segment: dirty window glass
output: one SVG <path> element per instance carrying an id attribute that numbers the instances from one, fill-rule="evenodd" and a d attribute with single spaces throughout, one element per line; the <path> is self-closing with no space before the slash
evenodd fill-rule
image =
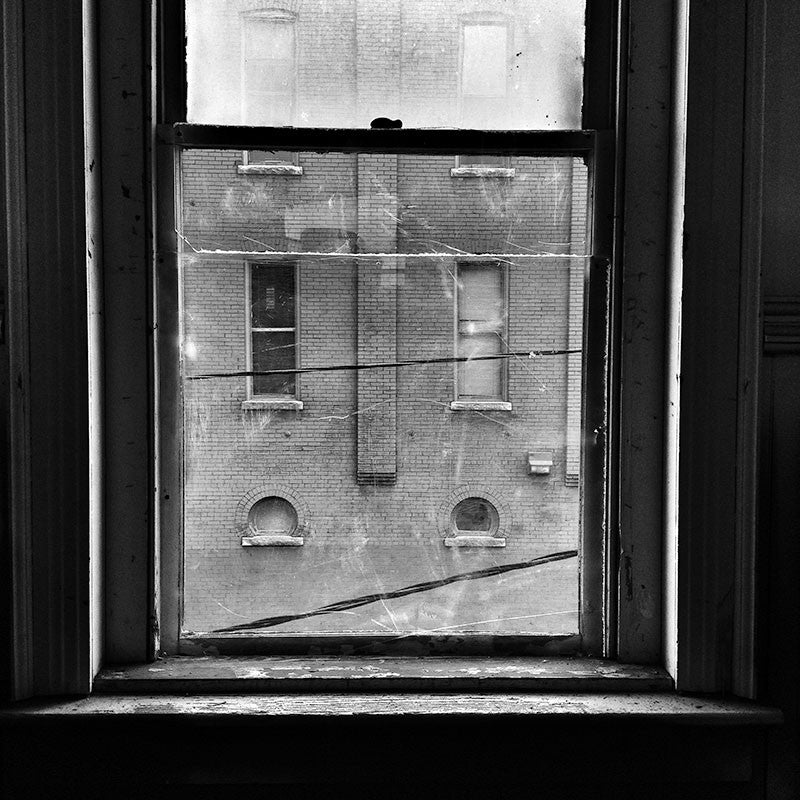
<path id="1" fill-rule="evenodd" d="M 181 393 L 183 413 L 183 635 L 218 642 L 250 637 L 412 637 L 487 634 L 578 638 L 582 492 L 582 419 L 584 372 L 584 290 L 589 262 L 589 172 L 584 157 L 557 146 L 537 154 L 503 147 L 507 134 L 495 135 L 493 148 L 471 147 L 481 134 L 468 133 L 455 150 L 383 152 L 378 139 L 351 153 L 259 128 L 234 142 L 220 126 L 201 148 L 183 141 L 178 156 Z M 376 116 L 402 121 L 402 127 L 565 131 L 581 128 L 585 3 L 580 0 L 299 0 L 278 6 L 242 0 L 186 0 L 187 119 L 201 125 L 306 128 L 367 128 Z"/>
<path id="2" fill-rule="evenodd" d="M 587 260 L 587 167 L 573 156 L 509 156 L 514 178 L 453 176 L 453 155 L 299 152 L 302 176 L 239 174 L 240 149 L 185 149 L 180 160 L 183 387 L 185 443 L 184 560 L 184 631 L 195 634 L 568 634 L 578 632 L 578 555 L 580 536 L 583 289 Z"/>
<path id="3" fill-rule="evenodd" d="M 188 121 L 197 123 L 319 127 L 366 127 L 377 116 L 403 120 L 404 127 L 456 127 L 498 129 L 579 129 L 581 125 L 585 1 L 577 0 L 298 0 L 292 3 L 258 4 L 248 0 L 187 0 Z"/>

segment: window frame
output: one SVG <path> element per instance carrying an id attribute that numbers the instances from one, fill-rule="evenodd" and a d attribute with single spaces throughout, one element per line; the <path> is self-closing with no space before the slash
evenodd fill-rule
<path id="1" fill-rule="evenodd" d="M 460 332 L 462 287 L 461 274 L 464 267 L 484 266 L 494 268 L 500 275 L 500 296 L 503 310 L 501 326 L 493 332 L 499 336 L 502 349 L 510 350 L 509 335 L 509 311 L 510 271 L 508 265 L 488 259 L 466 261 L 462 259 L 455 259 L 455 282 L 456 290 L 453 294 L 454 308 L 454 356 L 460 358 L 459 346 L 465 334 Z M 461 371 L 468 366 L 459 362 L 454 363 L 454 389 L 451 410 L 465 410 L 471 408 L 477 410 L 511 410 L 508 383 L 508 362 L 504 358 L 499 365 L 499 391 L 496 396 L 476 397 L 461 396 L 459 376 Z"/>
<path id="2" fill-rule="evenodd" d="M 246 372 L 253 372 L 252 335 L 254 330 L 269 331 L 292 331 L 294 335 L 294 344 L 295 350 L 294 369 L 301 368 L 301 332 L 300 328 L 301 310 L 300 262 L 296 260 L 291 261 L 294 278 L 294 328 L 254 329 L 252 325 L 252 266 L 268 265 L 274 263 L 286 264 L 285 260 L 277 263 L 274 259 L 261 259 L 254 257 L 245 261 L 245 354 Z M 269 408 L 273 410 L 303 410 L 303 405 L 301 398 L 301 376 L 296 374 L 294 392 L 290 394 L 255 394 L 253 387 L 253 376 L 249 373 L 245 378 L 246 386 L 246 395 L 242 405 L 242 409 L 251 410 L 262 408 Z"/>
<path id="3" fill-rule="evenodd" d="M 691 92 L 718 92 L 707 80 L 708 62 L 723 58 L 705 47 L 710 10 L 697 9 L 697 22 L 690 23 L 687 3 L 680 1 L 673 10 L 620 2 L 620 17 L 601 13 L 589 46 L 618 32 L 618 56 L 610 66 L 619 81 L 604 100 L 590 96 L 588 107 L 600 116 L 616 107 L 621 134 L 616 143 L 626 202 L 616 207 L 617 231 L 635 230 L 620 261 L 628 285 L 613 296 L 642 315 L 632 329 L 616 301 L 609 337 L 622 348 L 612 369 L 615 409 L 624 402 L 620 439 L 637 444 L 620 460 L 617 440 L 609 438 L 620 514 L 609 522 L 625 589 L 610 601 L 619 605 L 620 630 L 613 649 L 619 659 L 642 663 L 666 663 L 682 691 L 710 691 L 733 687 L 743 695 L 753 691 L 755 503 L 751 503 L 757 464 L 755 394 L 740 409 L 748 434 L 734 448 L 743 488 L 735 503 L 737 553 L 733 571 L 704 557 L 700 541 L 727 541 L 718 524 L 707 527 L 700 507 L 710 488 L 690 486 L 691 476 L 672 463 L 664 482 L 657 467 L 664 452 L 652 421 L 676 400 L 666 438 L 669 450 L 683 441 L 692 451 L 687 422 L 698 419 L 693 401 L 701 395 L 684 381 L 683 391 L 659 389 L 658 330 L 680 318 L 680 277 L 694 266 L 691 249 L 683 263 L 682 219 L 687 149 L 699 180 L 723 173 L 731 164 L 723 152 L 708 159 L 706 133 L 685 123 L 701 116 L 716 130 L 734 122 L 736 114 Z M 160 122 L 181 88 L 163 77 L 181 60 L 180 48 L 164 48 L 156 71 L 164 91 L 138 105 L 119 93 L 118 75 L 126 75 L 136 87 L 150 85 L 149 60 L 157 48 L 154 20 L 173 2 L 133 4 L 110 0 L 86 16 L 86 131 L 62 131 L 60 151 L 75 157 L 68 165 L 59 155 L 46 165 L 47 179 L 31 169 L 7 197 L 23 206 L 55 173 L 71 177 L 83 151 L 92 167 L 92 141 L 104 148 L 104 194 L 92 180 L 86 185 L 87 233 L 95 237 L 89 279 L 105 285 L 106 340 L 92 351 L 118 360 L 120 342 L 129 342 L 128 376 L 114 367 L 104 374 L 107 415 L 94 408 L 90 419 L 79 413 L 56 420 L 52 441 L 87 441 L 88 425 L 97 426 L 88 449 L 103 468 L 105 500 L 92 499 L 87 510 L 64 510 L 71 523 L 59 531 L 36 530 L 36 539 L 50 562 L 76 581 L 81 591 L 49 581 L 43 562 L 31 571 L 34 531 L 25 521 L 26 497 L 14 494 L 10 546 L 15 569 L 12 612 L 16 631 L 12 673 L 17 695 L 89 691 L 95 673 L 93 651 L 108 661 L 145 662 L 156 653 L 158 617 L 150 599 L 173 603 L 168 582 L 160 580 L 152 555 L 161 547 L 156 531 L 173 487 L 169 471 L 152 474 L 156 443 L 168 442 L 169 409 L 156 428 L 142 396 L 160 388 L 153 376 L 152 333 L 144 336 L 125 314 L 111 314 L 120 298 L 131 299 L 130 279 L 146 296 L 151 280 L 176 293 L 175 273 L 166 268 L 154 276 L 126 233 L 147 207 L 150 173 L 145 177 L 143 194 L 119 201 L 119 175 L 128 179 L 123 188 L 136 187 L 156 132 L 145 123 L 150 109 Z M 759 292 L 743 293 L 741 327 L 725 318 L 725 334 L 747 345 L 738 386 L 758 384 Z M 720 628 L 712 615 L 734 587 L 734 635 L 738 640 L 734 666 L 718 648 Z M 6 152 L 17 152 L 33 166 L 39 143 L 46 152 L 48 131 L 30 126 L 30 150 L 18 152 L 20 113 L 5 121 Z M 21 1 L 9 0 L 6 32 L 11 44 L 2 55 L 6 66 L 23 62 Z M 757 9 L 748 9 L 747 33 L 735 17 L 726 32 L 763 58 Z M 96 547 L 98 529 L 105 534 L 105 580 L 111 592 L 82 566 L 87 546 Z M 139 271 L 102 274 L 99 259 L 102 232 L 116 258 L 134 259 Z M 53 276 L 51 307 L 75 302 L 74 274 L 62 269 Z M 750 125 L 745 173 L 754 188 L 761 179 L 757 158 L 758 123 Z M 24 476 L 38 445 L 23 436 L 12 444 L 12 459 Z M 696 472 L 708 469 L 717 486 L 727 487 L 711 449 L 695 448 Z M 70 488 L 62 497 L 81 491 L 64 475 L 40 475 L 39 491 Z M 27 304 L 9 304 L 8 329 L 18 336 L 25 327 Z M 19 348 L 12 355 L 12 367 L 29 378 L 34 395 L 41 383 Z M 678 519 L 671 509 L 661 519 L 659 499 L 666 483 L 668 496 L 688 498 Z M 707 437 L 736 430 L 737 422 L 723 405 Z M 32 622 L 32 599 L 63 609 L 61 617 Z M 26 100 L 21 71 L 5 72 L 12 103 Z M 120 487 L 132 481 L 155 491 L 155 503 L 143 504 Z M 685 373 L 698 366 L 686 337 L 675 345 Z M 683 296 L 692 313 L 704 307 L 706 295 L 689 286 Z M 749 120 L 757 120 L 759 75 L 748 86 Z M 671 604 L 671 609 L 643 604 L 639 584 Z M 758 223 L 743 222 L 750 255 L 757 250 Z M 671 167 L 653 174 L 653 153 L 671 152 Z M 31 419 L 26 400 L 14 394 L 11 402 L 23 424 Z M 652 253 L 661 249 L 671 265 L 654 278 Z M 169 365 L 172 351 L 156 333 L 156 360 Z M 175 15 L 165 14 L 159 37 L 173 42 Z M 23 227 L 13 232 L 8 246 L 19 251 L 29 239 Z M 645 388 L 618 380 L 620 360 Z M 45 219 L 35 235 L 44 242 L 57 241 Z M 742 261 L 740 277 L 759 285 L 750 261 Z M 31 93 L 51 86 L 44 74 L 31 77 Z M 73 383 L 86 385 L 86 371 L 68 364 Z M 696 184 L 685 195 L 687 211 L 699 207 Z M 86 614 L 105 619 L 105 629 L 96 634 Z M 160 324 L 165 309 L 156 307 L 145 319 Z M 686 65 L 689 54 L 707 53 L 692 70 Z M 137 400 L 119 415 L 121 394 Z M 72 65 L 79 64 L 80 47 L 71 40 Z M 129 440 L 145 444 L 130 458 Z M 654 184 L 671 200 L 655 201 Z M 628 32 L 635 31 L 635 46 L 627 46 Z M 34 339 L 41 340 L 46 332 L 32 329 Z M 71 547 L 60 548 L 65 530 Z M 81 318 L 82 306 L 77 302 L 74 320 Z M 115 35 L 128 22 L 127 37 Z M 707 535 L 691 536 L 693 526 Z M 40 667 L 33 680 L 33 658 Z M 657 284 L 669 280 L 665 294 Z M 678 120 L 669 125 L 671 108 Z"/>
<path id="4" fill-rule="evenodd" d="M 584 375 L 584 384 L 595 388 L 584 396 L 584 420 L 589 430 L 605 429 L 609 406 L 605 370 L 609 264 L 613 261 L 614 147 L 610 126 L 612 88 L 609 82 L 613 47 L 598 48 L 596 54 L 603 67 L 585 76 L 583 130 L 511 131 L 489 130 L 272 128 L 244 126 L 214 126 L 182 122 L 186 117 L 186 85 L 184 72 L 163 74 L 174 85 L 162 87 L 171 104 L 165 105 L 158 132 L 162 197 L 169 203 L 172 191 L 168 184 L 176 173 L 174 152 L 192 148 L 264 149 L 269 150 L 447 154 L 454 157 L 466 152 L 486 151 L 506 155 L 565 155 L 583 157 L 590 164 L 590 201 L 597 210 L 588 234 L 599 256 L 588 258 L 586 308 L 601 336 L 586 334 L 588 346 L 585 363 L 593 365 L 591 378 Z M 616 582 L 613 570 L 604 570 L 601 562 L 608 549 L 607 494 L 611 489 L 603 481 L 607 451 L 605 436 L 590 441 L 583 463 L 585 491 L 581 513 L 592 519 L 582 526 L 583 545 L 580 591 L 582 610 L 580 635 L 532 636 L 471 636 L 473 650 L 486 653 L 502 652 L 551 653 L 559 640 L 565 653 L 612 656 L 606 599 Z M 169 653 L 198 652 L 211 645 L 220 653 L 234 654 L 258 648 L 263 652 L 296 652 L 298 647 L 337 653 L 342 647 L 363 646 L 363 637 L 342 637 L 335 642 L 311 636 L 253 637 L 245 648 L 240 637 L 210 636 L 186 640 L 175 627 L 182 601 L 175 590 L 180 584 L 180 548 L 173 542 L 162 547 L 161 573 L 162 597 L 172 596 L 160 618 L 161 649 Z M 459 652 L 458 637 L 420 637 L 405 637 L 399 648 L 423 642 L 430 652 Z M 181 497 L 181 468 L 170 456 L 160 459 L 170 498 Z M 608 19 L 610 0 L 591 0 L 590 21 L 594 14 L 603 19 L 611 42 L 613 27 Z M 169 218 L 161 220 L 160 250 L 168 254 L 175 223 Z M 177 453 L 173 432 L 183 428 L 178 406 L 171 406 L 170 447 Z M 372 637 L 372 653 L 392 650 L 394 637 Z M 168 529 L 181 530 L 181 515 L 170 500 Z M 163 30 L 179 30 L 177 3 L 164 3 L 171 7 L 172 19 Z M 163 370 L 167 383 L 178 384 L 181 371 Z M 594 537 L 585 535 L 590 529 L 600 534 Z M 161 298 L 170 303 L 168 291 Z"/>

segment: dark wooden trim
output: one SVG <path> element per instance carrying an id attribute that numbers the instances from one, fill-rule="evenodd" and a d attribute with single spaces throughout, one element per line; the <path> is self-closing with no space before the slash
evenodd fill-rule
<path id="1" fill-rule="evenodd" d="M 763 352 L 768 355 L 800 353 L 800 297 L 766 297 L 763 303 Z"/>
<path id="2" fill-rule="evenodd" d="M 593 130 L 547 131 L 501 131 L 426 129 L 334 129 L 312 128 L 277 128 L 242 126 L 225 126 L 179 123 L 159 126 L 159 142 L 188 148 L 219 149 L 226 148 L 247 150 L 270 149 L 275 150 L 361 152 L 459 154 L 490 151 L 495 153 L 545 155 L 588 153 L 594 151 L 596 134 Z"/>

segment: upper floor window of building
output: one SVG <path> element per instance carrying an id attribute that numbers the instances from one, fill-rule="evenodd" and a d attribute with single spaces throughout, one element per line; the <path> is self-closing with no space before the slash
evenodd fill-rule
<path id="1" fill-rule="evenodd" d="M 277 126 L 294 124 L 294 115 L 296 74 L 295 39 L 295 20 L 289 16 L 244 15 L 243 20 L 242 39 L 243 101 L 243 119 L 246 124 Z"/>
<path id="2" fill-rule="evenodd" d="M 291 263 L 271 264 L 261 264 L 251 263 L 249 269 L 250 372 L 251 397 L 267 396 L 294 397 L 297 389 L 296 375 L 292 372 L 297 366 L 295 266 Z"/>
<path id="3" fill-rule="evenodd" d="M 461 119 L 468 127 L 481 128 L 493 127 L 496 120 L 506 118 L 509 82 L 509 30 L 507 24 L 468 23 L 463 25 L 460 87 Z"/>

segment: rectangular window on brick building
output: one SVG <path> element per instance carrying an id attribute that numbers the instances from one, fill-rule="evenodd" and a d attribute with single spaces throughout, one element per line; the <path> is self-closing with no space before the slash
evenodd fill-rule
<path id="1" fill-rule="evenodd" d="M 505 117 L 508 91 L 509 71 L 508 55 L 509 33 L 507 25 L 466 23 L 463 27 L 462 39 L 461 86 L 461 116 L 463 124 L 477 128 L 490 127 L 492 121 Z"/>
<path id="2" fill-rule="evenodd" d="M 249 264 L 250 284 L 250 348 L 251 392 L 252 396 L 285 396 L 294 397 L 296 392 L 296 379 L 293 371 L 296 367 L 296 285 L 295 266 L 291 264 L 254 264 Z"/>
<path id="3" fill-rule="evenodd" d="M 506 339 L 506 291 L 503 266 L 495 264 L 463 264 L 458 267 L 457 282 L 457 382 L 457 400 L 503 400 L 505 393 L 505 370 L 501 354 L 508 351 Z"/>
<path id="4" fill-rule="evenodd" d="M 242 46 L 243 52 L 243 116 L 246 124 L 276 126 L 293 124 L 296 70 L 295 53 L 295 31 L 293 18 L 255 16 L 244 18 Z"/>
<path id="5" fill-rule="evenodd" d="M 243 55 L 242 82 L 243 121 L 249 125 L 285 126 L 293 124 L 294 118 L 296 83 L 295 22 L 292 16 L 244 16 L 242 35 L 242 51 Z M 277 168 L 288 167 L 284 175 L 300 171 L 291 169 L 297 165 L 296 155 L 288 151 L 273 151 L 251 150 L 243 153 L 243 166 L 253 173 L 273 171 Z"/>

